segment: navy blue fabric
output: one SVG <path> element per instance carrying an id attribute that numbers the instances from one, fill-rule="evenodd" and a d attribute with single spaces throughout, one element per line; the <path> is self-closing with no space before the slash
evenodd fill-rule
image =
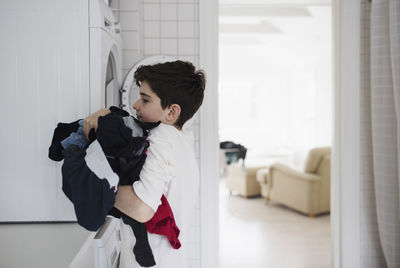
<path id="1" fill-rule="evenodd" d="M 86 154 L 86 152 L 77 146 L 72 145 L 63 151 L 64 157 L 64 162 L 62 166 L 62 189 L 65 194 L 71 201 L 73 203 L 78 223 L 87 230 L 91 231 L 95 231 L 102 226 L 108 213 L 114 205 L 115 199 L 115 195 L 107 180 L 98 178 L 87 166 L 84 158 Z"/>

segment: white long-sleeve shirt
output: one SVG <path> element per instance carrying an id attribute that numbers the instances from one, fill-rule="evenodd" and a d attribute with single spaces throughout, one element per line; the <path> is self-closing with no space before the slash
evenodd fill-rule
<path id="1" fill-rule="evenodd" d="M 138 197 L 155 211 L 161 203 L 161 195 L 165 195 L 171 207 L 175 220 L 176 224 L 180 230 L 179 239 L 181 243 L 181 248 L 177 250 L 172 248 L 168 240 L 165 236 L 148 233 L 149 243 L 155 259 L 157 268 L 185 268 L 189 267 L 188 258 L 190 254 L 187 240 L 190 225 L 195 217 L 195 204 L 199 195 L 199 172 L 194 151 L 194 140 L 193 135 L 190 131 L 184 130 L 181 131 L 172 126 L 161 124 L 151 131 L 148 138 L 150 143 L 145 163 L 140 174 L 140 180 L 135 182 L 133 185 L 134 190 Z M 132 251 L 135 240 L 133 233 L 130 227 L 121 222 L 121 238 L 122 236 L 120 267 L 123 268 L 141 267 L 136 261 Z"/>

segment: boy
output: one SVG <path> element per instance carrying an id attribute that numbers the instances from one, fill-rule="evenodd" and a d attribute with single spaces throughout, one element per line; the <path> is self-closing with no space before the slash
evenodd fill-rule
<path id="1" fill-rule="evenodd" d="M 194 141 L 192 133 L 183 128 L 184 123 L 196 113 L 203 101 L 205 85 L 205 74 L 201 71 L 196 71 L 192 63 L 177 61 L 147 66 L 140 66 L 133 77 L 140 88 L 140 99 L 133 104 L 138 119 L 143 122 L 153 122 L 162 121 L 158 127 L 150 131 L 148 138 L 150 143 L 146 161 L 140 173 L 140 180 L 135 182 L 132 186 L 119 186 L 115 201 L 115 207 L 132 218 L 140 222 L 145 222 L 151 219 L 161 202 L 161 195 L 165 195 L 173 211 L 176 223 L 181 232 L 179 238 L 183 247 L 175 251 L 164 236 L 149 234 L 149 241 L 158 267 L 188 267 L 187 240 L 189 229 L 190 221 L 194 216 L 199 187 L 199 174 L 194 152 Z M 136 262 L 130 250 L 134 237 L 130 229 L 122 224 L 120 229 L 122 238 L 120 267 L 140 267 Z M 90 129 L 97 128 L 98 117 L 109 113 L 108 109 L 103 109 L 86 118 L 84 124 L 84 133 L 88 136 Z"/>

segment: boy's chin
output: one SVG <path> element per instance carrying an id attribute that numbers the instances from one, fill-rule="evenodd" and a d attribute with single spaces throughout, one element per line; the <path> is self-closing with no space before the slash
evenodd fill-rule
<path id="1" fill-rule="evenodd" d="M 137 118 L 136 116 L 137 120 L 143 123 L 155 123 L 155 122 L 147 120 L 145 120 L 141 117 L 137 116 Z"/>

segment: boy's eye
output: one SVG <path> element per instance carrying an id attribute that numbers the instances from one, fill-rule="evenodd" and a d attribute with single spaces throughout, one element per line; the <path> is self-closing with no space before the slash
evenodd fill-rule
<path id="1" fill-rule="evenodd" d="M 141 99 L 143 100 L 143 102 L 147 103 L 149 101 L 145 99 Z"/>

